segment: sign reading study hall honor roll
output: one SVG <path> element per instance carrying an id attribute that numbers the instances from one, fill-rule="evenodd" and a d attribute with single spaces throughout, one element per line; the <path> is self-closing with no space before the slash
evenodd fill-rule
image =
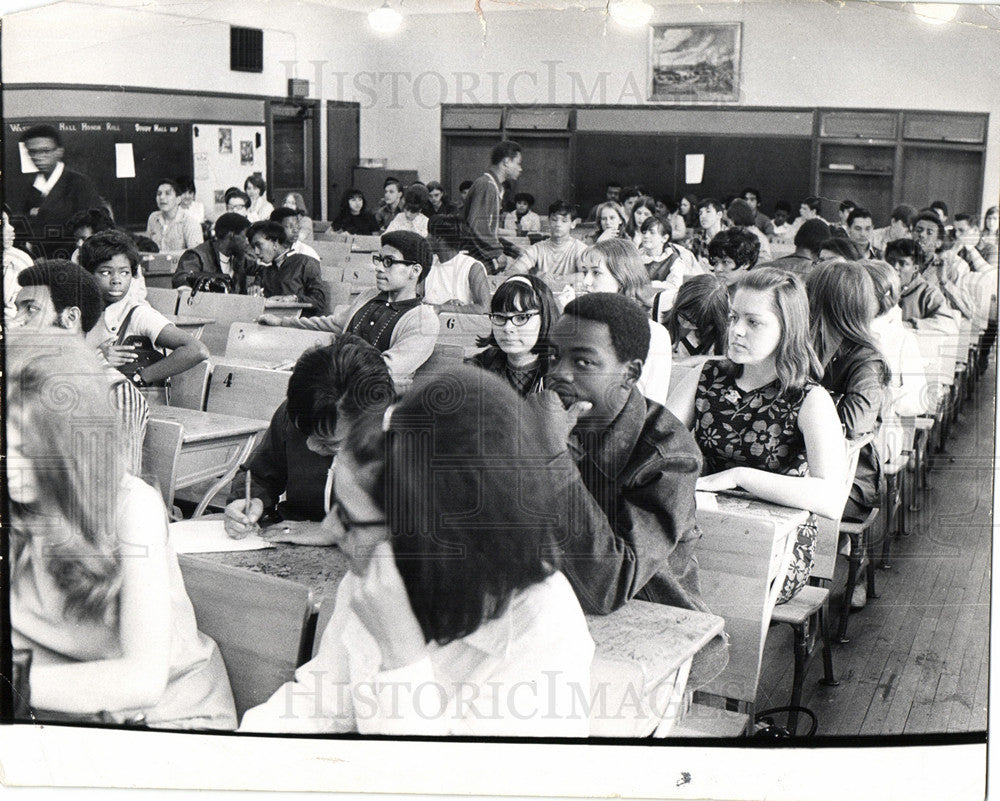
<path id="1" fill-rule="evenodd" d="M 116 220 L 130 227 L 143 228 L 149 215 L 156 210 L 155 196 L 157 183 L 162 179 L 194 174 L 191 123 L 172 120 L 115 118 L 55 118 L 27 117 L 6 121 L 4 125 L 3 170 L 9 181 L 6 191 L 7 201 L 14 209 L 19 206 L 18 200 L 35 179 L 35 168 L 19 140 L 22 134 L 35 124 L 44 122 L 56 128 L 61 137 L 65 153 L 64 160 L 68 168 L 86 175 L 94 182 L 101 197 L 111 204 Z M 131 145 L 131 164 L 125 157 L 126 149 L 120 145 Z"/>

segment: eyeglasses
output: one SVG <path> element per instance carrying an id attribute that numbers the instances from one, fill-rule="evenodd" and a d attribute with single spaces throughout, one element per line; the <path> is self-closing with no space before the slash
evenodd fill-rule
<path id="1" fill-rule="evenodd" d="M 353 520 L 344 510 L 339 501 L 335 501 L 331 507 L 331 511 L 336 517 L 338 521 L 345 531 L 350 531 L 358 529 L 370 528 L 385 525 L 385 520 L 359 521 Z"/>
<path id="2" fill-rule="evenodd" d="M 533 317 L 541 313 L 537 311 L 529 311 L 510 314 L 496 313 L 489 313 L 488 316 L 493 326 L 502 328 L 509 320 L 516 327 L 523 327 Z"/>
<path id="3" fill-rule="evenodd" d="M 377 265 L 379 264 L 383 265 L 386 269 L 390 269 L 394 266 L 399 265 L 413 266 L 418 264 L 418 262 L 408 260 L 398 259 L 392 256 L 375 253 L 371 255 L 373 263 Z"/>
<path id="4" fill-rule="evenodd" d="M 235 211 L 244 210 L 248 207 L 242 203 L 231 203 L 227 205 L 227 211 Z"/>

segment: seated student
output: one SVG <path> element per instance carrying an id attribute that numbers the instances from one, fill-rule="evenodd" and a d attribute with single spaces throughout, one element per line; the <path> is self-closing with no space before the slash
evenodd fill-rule
<path id="1" fill-rule="evenodd" d="M 854 245 L 861 259 L 875 259 L 880 258 L 880 254 L 874 246 L 872 242 L 874 231 L 873 218 L 871 212 L 864 208 L 858 207 L 851 210 L 847 217 L 847 233 L 848 237 Z"/>
<path id="2" fill-rule="evenodd" d="M 957 333 L 959 328 L 957 314 L 951 310 L 944 296 L 938 288 L 929 284 L 918 270 L 918 245 L 911 239 L 907 238 L 889 242 L 885 249 L 885 259 L 894 269 L 899 277 L 900 287 L 900 296 L 898 301 L 901 311 L 902 320 L 917 330 L 930 331 L 948 334 Z"/>
<path id="3" fill-rule="evenodd" d="M 32 258 L 29 254 L 15 246 L 15 230 L 10 221 L 9 207 L 4 204 L 2 214 L 2 243 L 4 314 L 5 319 L 9 321 L 13 319 L 17 312 L 15 300 L 18 293 L 18 273 L 34 264 Z"/>
<path id="4" fill-rule="evenodd" d="M 247 273 L 256 271 L 256 267 L 248 263 L 249 243 L 247 239 L 247 231 L 251 224 L 246 217 L 234 212 L 226 212 L 218 217 L 213 225 L 214 236 L 196 247 L 186 251 L 180 257 L 171 281 L 173 288 L 188 286 L 211 290 L 211 282 L 216 281 L 233 293 L 247 294 Z"/>
<path id="5" fill-rule="evenodd" d="M 333 616 L 322 634 L 318 653 L 265 703 L 246 712 L 240 731 L 325 732 L 358 731 L 365 734 L 584 737 L 590 732 L 587 707 L 575 703 L 576 694 L 589 688 L 593 644 L 579 603 L 556 557 L 559 517 L 539 515 L 537 509 L 557 509 L 562 499 L 543 464 L 537 425 L 521 414 L 517 395 L 497 378 L 466 366 L 448 376 L 429 381 L 402 399 L 388 416 L 379 415 L 352 426 L 334 473 L 332 510 L 324 522 L 348 560 L 349 572 L 338 587 Z M 427 448 L 411 447 L 417 434 L 428 437 Z M 441 405 L 441 392 L 455 397 L 455 403 Z"/>
<path id="6" fill-rule="evenodd" d="M 695 484 L 701 468 L 701 456 L 690 432 L 664 406 L 645 400 L 634 385 L 647 355 L 649 327 L 641 306 L 620 295 L 602 293 L 582 296 L 569 304 L 553 330 L 554 355 L 550 364 L 545 391 L 527 396 L 524 403 L 543 420 L 542 449 L 549 457 L 549 481 L 568 497 L 560 547 L 564 570 L 586 613 L 609 614 L 633 598 L 707 612 L 700 593 L 695 554 L 700 533 L 695 522 Z M 725 652 L 717 643 L 698 652 L 687 685 L 695 689 L 713 678 L 725 664 Z"/>
<path id="7" fill-rule="evenodd" d="M 836 261 L 854 261 L 858 259 L 858 250 L 852 241 L 844 237 L 837 236 L 833 236 L 822 242 L 820 249 L 819 262 Z"/>
<path id="8" fill-rule="evenodd" d="M 670 242 L 671 231 L 669 222 L 659 217 L 651 217 L 642 222 L 640 254 L 654 289 L 659 290 L 657 307 L 654 311 L 654 319 L 659 320 L 671 308 L 679 288 L 687 277 L 704 274 L 693 253 L 681 246 Z"/>
<path id="9" fill-rule="evenodd" d="M 874 285 L 865 268 L 856 262 L 829 262 L 818 266 L 807 278 L 806 284 L 810 307 L 812 345 L 824 370 L 821 383 L 835 399 L 838 414 L 848 440 L 856 440 L 878 432 L 880 414 L 891 375 L 888 365 L 870 329 L 877 309 Z M 871 443 L 862 447 L 853 485 L 841 518 L 848 521 L 862 521 L 877 504 L 881 467 L 877 452 Z M 860 605 L 860 598 L 855 596 L 851 604 Z"/>
<path id="10" fill-rule="evenodd" d="M 182 176 L 177 178 L 175 182 L 179 190 L 179 199 L 180 207 L 184 210 L 200 224 L 206 221 L 206 214 L 204 204 L 196 200 L 196 187 L 192 179 L 188 176 Z"/>
<path id="11" fill-rule="evenodd" d="M 845 199 L 839 204 L 838 211 L 839 222 L 832 226 L 832 235 L 850 237 L 850 214 L 858 207 L 856 203 L 849 199 Z"/>
<path id="12" fill-rule="evenodd" d="M 642 245 L 642 239 L 641 226 L 649 219 L 656 216 L 656 200 L 650 196 L 643 196 L 638 198 L 629 215 L 624 231 L 624 235 L 631 240 L 638 250 Z"/>
<path id="13" fill-rule="evenodd" d="M 706 261 L 711 272 L 724 279 L 731 290 L 747 271 L 757 264 L 760 245 L 759 239 L 746 228 L 734 227 L 722 231 L 709 242 L 706 252 Z"/>
<path id="14" fill-rule="evenodd" d="M 627 239 L 613 239 L 596 244 L 586 250 L 581 258 L 581 265 L 585 272 L 581 288 L 583 293 L 617 293 L 637 302 L 647 312 L 650 337 L 648 352 L 635 386 L 648 400 L 661 404 L 665 401 L 669 387 L 672 356 L 672 345 L 666 329 L 658 322 L 659 314 L 658 299 L 636 249 Z"/>
<path id="15" fill-rule="evenodd" d="M 411 232 L 398 231 L 381 236 L 381 253 L 372 254 L 376 268 L 376 287 L 361 294 L 351 304 L 337 307 L 331 315 L 311 318 L 291 318 L 265 314 L 258 320 L 262 324 L 343 333 L 355 333 L 381 352 L 397 389 L 409 384 L 415 371 L 431 356 L 441 324 L 433 308 L 423 303 L 418 293 L 418 284 L 423 281 L 431 267 L 433 256 L 425 239 Z"/>
<path id="16" fill-rule="evenodd" d="M 794 236 L 794 234 L 790 220 L 791 216 L 791 207 L 788 202 L 783 200 L 775 203 L 774 217 L 772 219 L 772 227 L 771 242 L 787 241 L 787 239 Z"/>
<path id="17" fill-rule="evenodd" d="M 890 222 L 888 226 L 874 230 L 871 239 L 872 246 L 879 255 L 884 258 L 885 247 L 890 242 L 898 239 L 911 238 L 912 226 L 918 212 L 913 206 L 903 204 L 894 208 L 890 215 Z"/>
<path id="18" fill-rule="evenodd" d="M 255 269 L 254 284 L 248 283 L 248 294 L 260 294 L 273 300 L 294 301 L 311 304 L 310 308 L 303 310 L 303 316 L 307 318 L 325 313 L 327 309 L 326 293 L 320 277 L 320 266 L 318 260 L 292 251 L 285 229 L 280 224 L 269 221 L 253 222 L 247 234 L 252 250 L 262 264 Z"/>
<path id="19" fill-rule="evenodd" d="M 504 215 L 501 228 L 514 231 L 519 235 L 523 236 L 531 232 L 541 232 L 541 218 L 532 209 L 536 199 L 530 193 L 520 192 L 514 196 L 515 210 Z"/>
<path id="20" fill-rule="evenodd" d="M 394 177 L 385 178 L 383 198 L 377 206 L 374 215 L 380 231 L 384 231 L 389 224 L 402 210 L 404 188 L 402 183 Z"/>
<path id="21" fill-rule="evenodd" d="M 820 258 L 823 243 L 831 238 L 829 227 L 825 221 L 820 219 L 815 219 L 804 222 L 794 234 L 795 251 L 789 255 L 772 261 L 768 266 L 781 269 L 798 274 L 803 279 Z"/>
<path id="22" fill-rule="evenodd" d="M 828 392 L 817 383 L 822 369 L 809 341 L 809 303 L 801 278 L 784 271 L 763 267 L 746 274 L 737 285 L 731 306 L 726 360 L 710 360 L 679 382 L 666 405 L 693 433 L 704 460 L 704 474 L 697 484 L 698 490 L 717 491 L 738 488 L 773 503 L 800 508 L 837 520 L 846 500 L 846 455 L 836 410 Z M 807 583 L 812 567 L 816 533 L 815 523 L 799 528 L 797 543 L 777 603 L 787 602 Z"/>
<path id="23" fill-rule="evenodd" d="M 459 214 L 457 206 L 449 200 L 444 191 L 443 185 L 438 181 L 431 181 L 426 186 L 428 196 L 428 200 L 433 214 L 439 214 L 443 215 L 454 214 Z"/>
<path id="24" fill-rule="evenodd" d="M 609 181 L 606 186 L 606 194 L 604 199 L 593 205 L 588 213 L 585 222 L 590 223 L 597 222 L 599 218 L 600 206 L 606 202 L 620 202 L 620 198 L 622 189 L 621 183 L 617 181 Z"/>
<path id="25" fill-rule="evenodd" d="M 798 215 L 792 224 L 795 231 L 806 221 L 810 219 L 822 219 L 820 213 L 822 201 L 819 197 L 808 197 L 801 201 L 798 211 Z"/>
<path id="26" fill-rule="evenodd" d="M 668 198 L 664 200 L 665 209 L 665 213 L 655 215 L 665 218 L 670 226 L 670 236 L 671 240 L 678 243 L 684 240 L 687 235 L 687 227 L 684 216 L 680 212 L 678 204 Z"/>
<path id="27" fill-rule="evenodd" d="M 331 345 L 310 349 L 298 358 L 289 381 L 286 398 L 272 416 L 269 428 L 232 483 L 225 512 L 225 528 L 230 537 L 240 539 L 254 532 L 271 541 L 318 545 L 334 544 L 319 525 L 330 508 L 330 485 L 334 460 L 350 426 L 367 413 L 382 414 L 394 398 L 394 386 L 379 352 L 358 337 L 345 333 Z M 251 475 L 251 501 L 248 508 L 246 502 L 246 471 Z"/>
<path id="28" fill-rule="evenodd" d="M 983 219 L 981 239 L 976 247 L 992 268 L 996 269 L 1000 264 L 1000 238 L 997 233 L 1000 229 L 1000 207 L 992 206 L 987 209 Z"/>
<path id="29" fill-rule="evenodd" d="M 299 217 L 299 228 L 298 241 L 305 242 L 311 242 L 314 238 L 314 234 L 313 221 L 309 214 L 303 195 L 298 192 L 291 192 L 287 194 L 283 203 L 283 207 L 292 209 L 296 211 Z"/>
<path id="30" fill-rule="evenodd" d="M 706 261 L 708 246 L 712 239 L 726 228 L 725 213 L 724 206 L 717 200 L 713 198 L 705 198 L 698 205 L 698 213 L 699 227 L 692 232 L 689 247 L 700 261 Z M 707 264 L 702 265 L 707 268 Z"/>
<path id="31" fill-rule="evenodd" d="M 243 189 L 250 201 L 247 211 L 248 219 L 253 223 L 268 220 L 274 209 L 273 205 L 266 198 L 267 181 L 259 174 L 255 173 L 247 177 Z"/>
<path id="32" fill-rule="evenodd" d="M 945 230 L 945 234 L 942 238 L 948 238 L 951 232 L 951 227 L 948 223 L 949 210 L 947 204 L 941 200 L 935 200 L 928 206 L 928 210 L 934 213 L 938 218 Z"/>
<path id="33" fill-rule="evenodd" d="M 934 412 L 926 403 L 927 388 L 923 362 L 916 338 L 911 328 L 904 323 L 899 305 L 900 294 L 900 281 L 897 272 L 885 262 L 877 259 L 860 262 L 872 279 L 878 301 L 878 311 L 870 326 L 880 352 L 885 356 L 891 372 L 891 382 L 888 396 L 883 407 L 881 427 L 875 443 L 883 462 L 900 460 L 905 439 L 899 417 L 909 417 Z"/>
<path id="34" fill-rule="evenodd" d="M 699 201 L 696 195 L 692 194 L 681 196 L 678 206 L 678 213 L 683 217 L 687 231 L 689 237 L 693 235 L 699 223 L 699 216 L 698 207 Z"/>
<path id="35" fill-rule="evenodd" d="M 626 222 L 628 221 L 635 206 L 639 201 L 643 197 L 647 194 L 643 186 L 637 185 L 624 188 L 621 197 L 621 203 Z"/>
<path id="36" fill-rule="evenodd" d="M 92 276 L 76 264 L 63 260 L 40 260 L 19 273 L 15 281 L 20 286 L 16 298 L 16 316 L 7 322 L 11 327 L 26 328 L 39 332 L 68 331 L 82 341 L 100 320 L 104 305 L 100 287 Z M 105 364 L 104 377 L 109 385 L 113 403 L 119 418 L 122 446 L 125 450 L 126 468 L 134 475 L 141 475 L 142 449 L 149 417 L 148 405 L 140 390 L 118 370 Z"/>
<path id="37" fill-rule="evenodd" d="M 426 191 L 422 185 L 414 185 L 407 188 L 404 194 L 402 209 L 389 223 L 384 230 L 385 234 L 395 231 L 409 231 L 424 237 L 427 237 L 427 228 L 428 218 L 422 211 L 427 200 Z"/>
<path id="38" fill-rule="evenodd" d="M 368 211 L 363 191 L 351 188 L 344 196 L 338 216 L 333 220 L 331 227 L 333 231 L 366 236 L 376 234 L 380 231 L 380 226 L 374 215 Z"/>
<path id="39" fill-rule="evenodd" d="M 32 718 L 142 725 L 160 729 L 234 729 L 237 721 L 225 666 L 214 642 L 199 632 L 168 534 L 166 511 L 159 493 L 127 472 L 102 367 L 94 351 L 69 333 L 59 348 L 33 343 L 30 335 L 8 339 L 6 427 L 7 491 L 10 503 L 10 627 L 12 648 L 32 651 L 29 681 Z M 52 381 L 72 403 L 71 409 L 53 409 Z M 80 452 L 81 438 L 86 438 L 87 453 Z"/>
<path id="40" fill-rule="evenodd" d="M 546 276 L 566 276 L 580 271 L 580 257 L 587 248 L 586 242 L 570 235 L 576 223 L 574 216 L 575 208 L 565 201 L 557 200 L 548 208 L 548 217 L 550 229 L 550 237 L 527 247 L 508 269 L 508 274 L 520 274 L 527 273 Z"/>
<path id="41" fill-rule="evenodd" d="M 741 191 L 739 199 L 741 199 L 749 205 L 754 216 L 754 221 L 752 225 L 762 232 L 765 236 L 769 238 L 774 234 L 773 227 L 771 220 L 761 209 L 761 205 L 762 197 L 759 189 L 752 187 L 747 187 Z"/>
<path id="42" fill-rule="evenodd" d="M 624 208 L 616 202 L 606 202 L 599 205 L 597 216 L 597 229 L 587 238 L 591 243 L 595 243 L 622 236 L 627 219 Z"/>
<path id="43" fill-rule="evenodd" d="M 552 327 L 559 314 L 559 307 L 551 290 L 543 280 L 536 276 L 515 275 L 504 281 L 493 294 L 490 307 L 491 334 L 478 338 L 476 345 L 485 349 L 472 357 L 466 362 L 498 374 L 522 396 L 542 390 L 551 352 L 550 334 Z"/>
<path id="44" fill-rule="evenodd" d="M 978 219 L 969 213 L 957 213 L 954 218 L 954 229 L 955 241 L 951 249 L 955 256 L 965 261 L 974 272 L 983 272 L 997 268 L 988 261 L 978 247 L 982 241 Z"/>
<path id="45" fill-rule="evenodd" d="M 204 344 L 168 321 L 164 316 L 147 304 L 136 302 L 128 296 L 128 289 L 138 269 L 139 255 L 130 238 L 122 232 L 115 230 L 96 234 L 84 242 L 80 255 L 82 267 L 94 276 L 101 291 L 105 307 L 99 321 L 87 335 L 87 342 L 100 349 L 110 364 L 120 370 L 139 388 L 162 383 L 166 378 L 183 372 L 208 358 L 209 352 Z M 154 347 L 171 351 L 160 360 L 132 372 L 129 365 L 136 360 L 135 346 L 124 344 L 130 336 L 146 337 Z"/>
<path id="46" fill-rule="evenodd" d="M 66 228 L 71 232 L 73 237 L 76 241 L 76 250 L 70 259 L 78 264 L 79 248 L 86 239 L 96 233 L 117 227 L 114 221 L 104 208 L 94 208 L 77 212 L 70 217 L 66 224 Z"/>
<path id="47" fill-rule="evenodd" d="M 727 215 L 733 227 L 742 227 L 754 234 L 760 243 L 760 249 L 758 257 L 758 262 L 770 262 L 772 258 L 769 239 L 765 233 L 755 225 L 756 217 L 751 205 L 740 199 L 735 199 L 727 206 Z"/>
<path id="48" fill-rule="evenodd" d="M 459 185 L 459 199 L 455 204 L 456 208 L 456 212 L 464 217 L 464 207 L 469 193 L 474 182 L 470 180 L 464 180 Z"/>
<path id="49" fill-rule="evenodd" d="M 280 207 L 271 213 L 270 220 L 279 224 L 284 228 L 287 239 L 290 244 L 289 250 L 290 254 L 300 254 L 311 258 L 318 262 L 322 260 L 316 250 L 300 239 L 300 216 L 297 210 Z"/>
<path id="50" fill-rule="evenodd" d="M 203 242 L 204 238 L 200 223 L 180 206 L 180 199 L 177 185 L 170 179 L 160 181 L 157 187 L 156 200 L 159 210 L 151 214 L 148 218 L 145 235 L 156 244 L 160 251 L 182 251 L 194 247 Z"/>
<path id="51" fill-rule="evenodd" d="M 922 275 L 928 283 L 939 288 L 946 299 L 950 307 L 969 320 L 972 316 L 973 309 L 970 296 L 959 284 L 960 279 L 970 271 L 969 265 L 960 257 L 945 247 L 946 229 L 938 215 L 933 212 L 923 212 L 918 215 L 914 222 L 913 235 L 918 247 L 918 256 L 917 265 Z"/>
<path id="52" fill-rule="evenodd" d="M 664 322 L 674 346 L 672 364 L 686 366 L 699 364 L 709 357 L 724 355 L 726 351 L 729 313 L 729 287 L 723 279 L 714 275 L 696 275 L 684 281 Z"/>
<path id="53" fill-rule="evenodd" d="M 248 195 L 237 187 L 231 187 L 226 190 L 224 197 L 226 206 L 226 212 L 239 214 L 244 217 L 248 216 L 251 201 Z"/>
<path id="54" fill-rule="evenodd" d="M 463 219 L 457 215 L 435 215 L 429 219 L 427 242 L 436 258 L 424 283 L 424 303 L 445 308 L 449 310 L 473 313 L 484 313 L 490 301 L 490 289 L 485 266 L 462 250 L 467 239 L 467 231 Z"/>

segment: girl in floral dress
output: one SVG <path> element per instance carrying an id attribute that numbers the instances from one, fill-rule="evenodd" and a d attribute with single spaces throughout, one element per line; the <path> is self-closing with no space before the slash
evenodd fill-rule
<path id="1" fill-rule="evenodd" d="M 691 372 L 671 393 L 666 406 L 692 430 L 704 457 L 704 474 L 697 484 L 698 490 L 719 491 L 738 488 L 772 503 L 795 507 L 838 520 L 846 499 L 846 455 L 840 422 L 830 395 L 816 380 L 822 371 L 809 340 L 809 303 L 801 280 L 793 274 L 772 268 L 760 268 L 747 273 L 738 284 L 730 308 L 726 359 L 706 361 L 700 372 Z M 788 601 L 808 581 L 815 542 L 815 524 L 801 526 L 792 561 L 777 602 Z"/>

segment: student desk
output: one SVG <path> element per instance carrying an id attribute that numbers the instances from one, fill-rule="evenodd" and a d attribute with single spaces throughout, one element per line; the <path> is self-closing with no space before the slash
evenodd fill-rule
<path id="1" fill-rule="evenodd" d="M 196 339 L 200 339 L 206 325 L 210 325 L 216 321 L 212 318 L 192 317 L 182 317 L 172 314 L 164 314 L 163 316 L 172 324 L 178 328 L 188 333 Z"/>
<path id="2" fill-rule="evenodd" d="M 142 266 L 142 271 L 147 287 L 162 288 L 169 289 L 173 288 L 172 280 L 179 258 L 183 251 L 175 252 L 146 253 L 141 254 Z"/>
<path id="3" fill-rule="evenodd" d="M 591 736 L 646 737 L 655 731 L 657 736 L 667 736 L 683 710 L 682 699 L 692 658 L 705 645 L 723 631 L 724 620 L 716 615 L 640 601 L 632 601 L 608 616 L 587 616 L 588 627 L 595 644 L 595 656 L 591 672 Z M 202 559 L 263 574 L 292 580 L 309 588 L 314 598 L 332 602 L 339 582 L 347 572 L 347 562 L 339 548 L 286 545 L 278 543 L 275 548 L 253 551 L 188 555 L 186 559 Z M 325 605 L 315 630 L 317 644 L 332 610 Z"/>
<path id="4" fill-rule="evenodd" d="M 281 301 L 268 299 L 265 303 L 265 312 L 280 317 L 285 317 L 298 318 L 301 314 L 303 310 L 312 308 L 312 304 L 296 301 Z"/>
<path id="5" fill-rule="evenodd" d="M 175 406 L 154 406 L 150 408 L 150 419 L 179 422 L 184 429 L 180 455 L 178 459 L 176 489 L 180 490 L 207 481 L 213 481 L 212 485 L 202 497 L 192 517 L 199 517 L 215 495 L 229 484 L 242 462 L 249 456 L 258 433 L 265 430 L 269 424 L 265 421 L 206 412 Z"/>

